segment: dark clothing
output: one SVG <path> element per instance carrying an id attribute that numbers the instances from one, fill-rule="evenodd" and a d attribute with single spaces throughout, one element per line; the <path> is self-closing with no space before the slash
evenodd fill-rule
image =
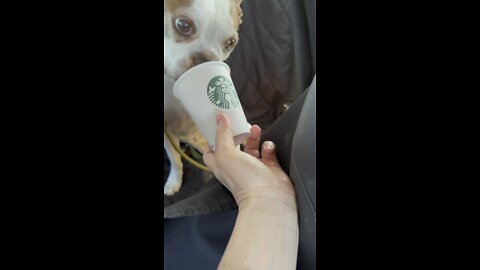
<path id="1" fill-rule="evenodd" d="M 216 269 L 227 244 L 235 222 L 238 211 L 236 210 L 225 211 L 212 214 L 178 218 L 174 219 L 166 219 L 164 222 L 164 269 L 168 270 L 185 269 L 199 270 Z"/>

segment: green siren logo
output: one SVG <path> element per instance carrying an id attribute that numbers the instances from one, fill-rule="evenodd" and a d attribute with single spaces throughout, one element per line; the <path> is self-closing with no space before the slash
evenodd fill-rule
<path id="1" fill-rule="evenodd" d="M 230 80 L 222 76 L 216 76 L 210 80 L 208 86 L 207 92 L 209 100 L 217 107 L 225 109 L 230 109 L 232 105 L 235 108 L 239 107 L 240 102 L 233 85 Z"/>

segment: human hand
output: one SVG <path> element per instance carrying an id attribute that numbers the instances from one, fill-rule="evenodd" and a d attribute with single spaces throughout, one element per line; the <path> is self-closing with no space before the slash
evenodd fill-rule
<path id="1" fill-rule="evenodd" d="M 256 124 L 250 128 L 251 134 L 247 140 L 244 152 L 240 151 L 235 147 L 229 121 L 225 114 L 219 113 L 217 117 L 216 148 L 215 153 L 207 143 L 207 150 L 204 152 L 203 159 L 206 165 L 210 168 L 217 178 L 233 195 L 239 207 L 240 208 L 251 203 L 257 204 L 260 202 L 268 204 L 272 202 L 277 203 L 281 202 L 296 209 L 294 188 L 288 176 L 279 165 L 275 151 L 275 144 L 269 141 L 265 141 L 262 146 L 261 150 L 259 150 L 259 145 L 261 129 Z"/>

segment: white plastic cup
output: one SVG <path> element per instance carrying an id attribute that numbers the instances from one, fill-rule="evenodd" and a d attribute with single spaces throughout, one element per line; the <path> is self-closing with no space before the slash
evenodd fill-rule
<path id="1" fill-rule="evenodd" d="M 216 116 L 218 112 L 223 112 L 229 118 L 235 145 L 239 145 L 249 137 L 251 125 L 247 121 L 234 86 L 230 76 L 230 69 L 228 65 L 222 62 L 216 61 L 212 61 L 203 63 L 192 68 L 187 71 L 176 81 L 173 91 L 174 96 L 181 102 L 206 139 L 213 150 L 215 150 L 216 126 Z"/>

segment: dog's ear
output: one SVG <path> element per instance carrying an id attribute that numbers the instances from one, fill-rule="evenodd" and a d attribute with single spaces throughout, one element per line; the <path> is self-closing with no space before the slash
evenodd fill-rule
<path id="1" fill-rule="evenodd" d="M 236 2 L 237 9 L 239 20 L 238 26 L 239 25 L 243 22 L 242 21 L 243 13 L 241 8 L 240 6 L 243 0 L 234 0 L 235 4 Z"/>

